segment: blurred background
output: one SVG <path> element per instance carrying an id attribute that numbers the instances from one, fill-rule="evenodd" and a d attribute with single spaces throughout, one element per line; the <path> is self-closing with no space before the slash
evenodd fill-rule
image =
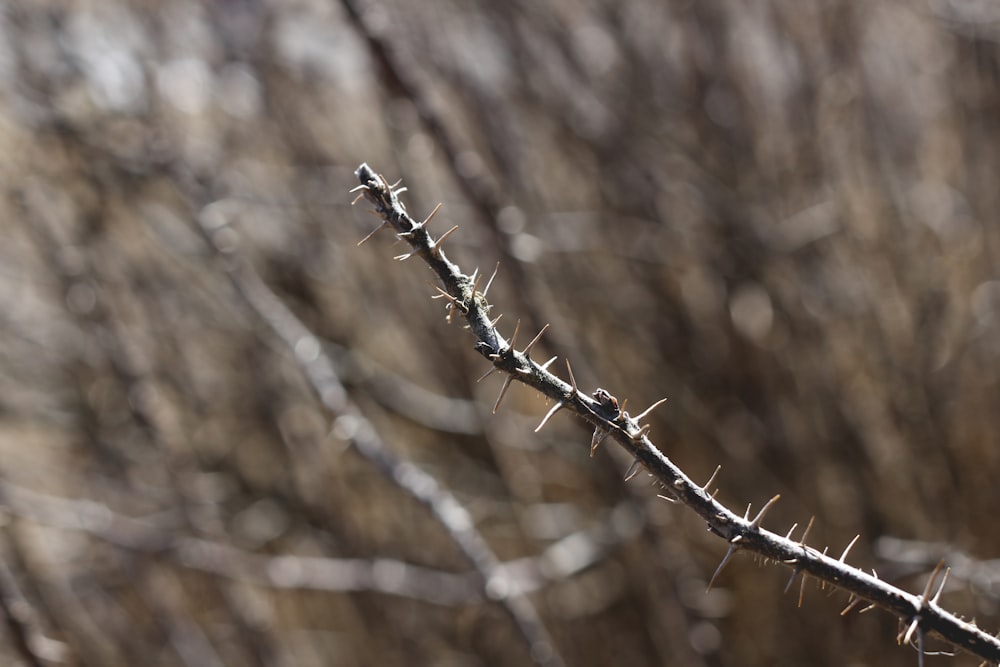
<path id="1" fill-rule="evenodd" d="M 369 423 L 385 451 L 419 467 L 455 496 L 552 638 L 554 662 L 588 665 L 911 665 L 917 656 L 896 642 L 897 621 L 883 611 L 839 616 L 847 597 L 809 582 L 783 592 L 790 571 L 739 554 L 705 593 L 725 546 L 689 510 L 660 501 L 645 474 L 623 484 L 629 461 L 611 444 L 589 457 L 590 432 L 561 413 L 538 435 L 531 432 L 548 407 L 532 390 L 514 386 L 497 416 L 489 414 L 500 386 L 462 327 L 448 322 L 425 265 L 391 260 L 407 248 L 386 231 L 355 247 L 378 222 L 348 193 L 360 162 L 410 187 L 402 199 L 418 220 L 443 201 L 432 230 L 460 225 L 447 250 L 466 272 L 500 270 L 489 294 L 505 336 L 520 318 L 522 342 L 551 322 L 535 358 L 569 358 L 582 389 L 605 387 L 635 413 L 664 396 L 671 400 L 652 417 L 652 440 L 697 481 L 720 465 L 718 498 L 738 511 L 782 494 L 765 525 L 779 534 L 816 516 L 808 543 L 837 555 L 859 533 L 850 562 L 917 593 L 939 557 L 955 566 L 941 604 L 992 631 L 999 628 L 1000 526 L 1000 275 L 1000 6 L 974 0 L 789 2 L 310 0 L 0 2 L 0 617 L 0 660 L 9 665 L 530 665 L 533 651 L 435 517 L 350 444 Z M 350 414 L 327 411 L 300 366 L 318 351 L 286 346 L 230 280 L 234 257 L 246 263 L 317 338 L 347 390 Z M 928 664 L 977 664 L 964 657 L 928 657 Z"/>

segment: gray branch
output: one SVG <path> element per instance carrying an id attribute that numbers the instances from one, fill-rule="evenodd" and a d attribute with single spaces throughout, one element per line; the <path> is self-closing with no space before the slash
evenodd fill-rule
<path id="1" fill-rule="evenodd" d="M 648 427 L 639 423 L 649 410 L 634 418 L 618 408 L 617 400 L 601 388 L 590 396 L 580 391 L 567 362 L 568 383 L 547 370 L 549 363 L 539 364 L 528 356 L 534 340 L 521 352 L 515 349 L 519 325 L 508 342 L 490 320 L 490 305 L 484 291 L 478 291 L 478 274 L 467 275 L 443 253 L 443 241 L 455 228 L 434 240 L 425 227 L 431 216 L 419 222 L 412 218 L 398 199 L 400 191 L 364 163 L 355 172 L 361 184 L 355 189 L 370 203 L 382 221 L 377 230 L 390 226 L 413 250 L 397 259 L 419 256 L 438 276 L 453 314 L 460 314 L 476 338 L 475 349 L 507 376 L 497 402 L 498 406 L 513 379 L 532 387 L 556 403 L 544 422 L 559 408 L 568 409 L 595 428 L 591 447 L 596 447 L 608 434 L 663 486 L 663 498 L 687 506 L 707 522 L 709 530 L 730 544 L 717 573 L 737 550 L 746 550 L 791 567 L 792 577 L 810 575 L 851 594 L 853 604 L 863 600 L 880 607 L 901 618 L 906 629 L 899 640 L 916 645 L 922 658 L 925 633 L 934 633 L 950 643 L 992 663 L 1000 663 L 1000 640 L 937 605 L 939 591 L 931 595 L 937 571 L 920 595 L 909 594 L 845 562 L 853 541 L 838 559 L 805 544 L 805 534 L 800 541 L 765 530 L 760 523 L 776 499 L 777 495 L 753 518 L 740 516 L 717 501 L 709 488 L 695 483 L 647 438 Z"/>

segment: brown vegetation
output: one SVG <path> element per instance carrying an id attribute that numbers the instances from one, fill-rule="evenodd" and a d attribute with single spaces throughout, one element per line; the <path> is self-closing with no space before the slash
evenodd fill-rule
<path id="1" fill-rule="evenodd" d="M 386 451 L 417 466 L 457 499 L 569 665 L 913 664 L 914 652 L 896 647 L 896 620 L 882 612 L 838 617 L 847 600 L 811 585 L 782 596 L 788 572 L 738 556 L 704 593 L 725 546 L 691 513 L 662 501 L 641 477 L 622 483 L 631 461 L 611 447 L 589 457 L 590 433 L 561 413 L 538 435 L 531 432 L 550 406 L 530 390 L 514 386 L 497 416 L 490 415 L 501 379 L 477 380 L 488 368 L 457 321 L 451 325 L 424 266 L 389 260 L 408 249 L 385 232 L 355 248 L 379 221 L 350 206 L 355 166 L 364 160 L 412 189 L 402 198 L 417 219 L 444 203 L 431 225 L 438 235 L 456 224 L 449 255 L 488 276 L 501 261 L 490 295 L 507 336 L 520 318 L 523 342 L 551 323 L 534 356 L 569 358 L 582 390 L 604 387 L 639 411 L 665 395 L 671 400 L 650 417 L 654 442 L 697 481 L 721 465 L 719 498 L 733 507 L 783 496 L 767 518 L 777 533 L 817 516 L 809 542 L 838 553 L 860 532 L 849 561 L 916 593 L 941 555 L 956 567 L 940 603 L 993 631 L 1000 626 L 991 560 L 999 552 L 1000 284 L 993 254 L 999 251 L 1000 24 L 977 3 L 476 2 L 107 2 L 61 9 L 54 3 L 14 3 L 0 12 L 0 181 L 4 185 L 0 410 L 0 660 L 14 664 L 287 665 L 526 664 L 530 651 L 505 605 L 486 598 L 474 568 L 434 513 L 350 445 L 369 424 Z M 309 338 L 290 349 L 230 279 L 250 265 L 329 353 L 352 408 L 334 416 L 301 369 L 319 351 Z"/>

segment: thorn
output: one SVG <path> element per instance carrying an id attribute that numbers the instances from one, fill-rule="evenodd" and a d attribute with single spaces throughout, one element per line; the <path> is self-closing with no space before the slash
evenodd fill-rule
<path id="1" fill-rule="evenodd" d="M 766 505 L 762 508 L 751 522 L 750 524 L 752 528 L 758 528 L 767 512 L 773 507 L 780 498 L 780 494 L 777 494 L 769 500 Z"/>
<path id="2" fill-rule="evenodd" d="M 904 634 L 896 638 L 899 644 L 909 644 L 912 638 L 913 634 L 918 629 L 920 620 L 919 616 L 915 616 Z"/>
<path id="3" fill-rule="evenodd" d="M 664 398 L 654 403 L 644 411 L 638 415 L 633 418 L 638 422 L 647 416 L 654 410 L 668 400 L 667 398 Z M 621 409 L 624 410 L 624 405 Z"/>
<path id="4" fill-rule="evenodd" d="M 390 190 L 394 190 L 396 188 L 402 183 L 403 179 L 401 178 L 391 185 L 388 186 Z"/>
<path id="5" fill-rule="evenodd" d="M 626 473 L 624 480 L 624 482 L 630 481 L 639 471 L 641 467 L 641 462 L 636 458 L 630 466 Z"/>
<path id="6" fill-rule="evenodd" d="M 798 524 L 794 522 L 792 526 L 789 530 L 785 537 L 785 539 L 790 539 L 791 535 L 794 531 Z"/>
<path id="7" fill-rule="evenodd" d="M 539 432 L 544 426 L 551 417 L 560 409 L 564 406 L 563 401 L 559 401 L 554 405 L 544 417 L 536 428 L 534 432 Z"/>
<path id="8" fill-rule="evenodd" d="M 359 247 L 375 235 L 379 231 L 390 224 L 387 222 L 389 221 L 383 220 L 380 225 L 373 230 L 360 241 L 357 243 L 357 247 Z"/>
<path id="9" fill-rule="evenodd" d="M 364 197 L 366 193 L 365 192 L 361 192 L 352 200 L 351 205 L 353 206 Z M 350 191 L 354 193 L 355 190 Z M 359 187 L 363 187 L 365 186 L 361 186 Z"/>
<path id="10" fill-rule="evenodd" d="M 598 425 L 594 431 L 591 444 L 590 456 L 593 457 L 598 447 L 609 432 Z"/>
<path id="11" fill-rule="evenodd" d="M 417 254 L 418 250 L 415 250 L 408 253 L 398 255 L 393 258 L 398 261 L 404 261 Z"/>
<path id="12" fill-rule="evenodd" d="M 474 297 L 478 290 L 478 286 L 481 278 L 481 276 L 478 272 L 477 268 L 472 277 L 473 281 L 472 294 Z"/>
<path id="13" fill-rule="evenodd" d="M 495 404 L 493 410 L 493 414 L 496 414 L 497 411 L 511 384 L 513 380 L 513 375 L 508 375 L 505 379 Z"/>
<path id="14" fill-rule="evenodd" d="M 845 563 L 845 560 L 849 552 L 853 547 L 860 537 L 860 534 L 857 534 L 847 546 L 839 559 L 839 563 Z"/>
<path id="15" fill-rule="evenodd" d="M 492 284 L 492 283 L 498 272 L 500 262 L 498 261 L 496 265 L 495 269 L 481 295 L 485 298 Z"/>
<path id="16" fill-rule="evenodd" d="M 493 320 L 490 323 L 492 327 L 495 327 L 497 322 L 502 318 L 503 314 L 501 313 Z"/>
<path id="17" fill-rule="evenodd" d="M 515 351 L 515 346 L 518 335 L 520 330 L 520 325 L 521 321 L 519 318 L 516 323 L 514 331 L 508 344 L 509 346 L 508 350 L 512 352 Z"/>
<path id="18" fill-rule="evenodd" d="M 572 388 L 574 393 L 574 397 L 579 393 L 579 389 L 569 361 L 570 360 L 566 359 L 566 364 L 571 383 Z"/>
<path id="19" fill-rule="evenodd" d="M 427 225 L 443 206 L 443 203 L 438 203 L 436 207 L 432 211 L 418 226 L 423 227 Z M 440 243 L 441 239 L 437 242 Z"/>
<path id="20" fill-rule="evenodd" d="M 744 520 L 748 520 L 749 518 L 749 513 L 751 509 L 752 503 L 748 503 L 748 505 L 745 511 L 743 518 Z"/>
<path id="21" fill-rule="evenodd" d="M 675 498 L 672 498 L 668 496 L 660 494 L 657 494 L 657 497 L 673 504 L 677 504 L 681 501 Z"/>
<path id="22" fill-rule="evenodd" d="M 717 475 L 721 469 L 721 465 L 717 465 L 717 467 L 712 474 L 706 484 L 702 487 L 702 491 L 707 493 L 708 488 L 714 481 Z"/>
<path id="23" fill-rule="evenodd" d="M 456 307 L 461 309 L 461 303 L 456 298 L 446 291 L 435 285 L 434 287 L 439 293 L 450 301 L 452 305 Z M 431 298 L 437 298 L 436 296 Z"/>
<path id="24" fill-rule="evenodd" d="M 810 519 L 805 530 L 802 537 L 799 542 L 800 545 L 804 547 L 806 546 L 806 540 L 809 533 L 814 522 L 815 516 L 813 515 Z"/>
<path id="25" fill-rule="evenodd" d="M 391 195 L 397 197 L 402 194 L 408 191 L 408 187 L 405 186 L 398 189 L 394 189 L 391 191 Z M 402 181 L 397 181 L 397 184 L 401 182 Z M 396 186 L 392 186 L 393 188 Z"/>
<path id="26" fill-rule="evenodd" d="M 944 564 L 944 559 L 939 560 L 935 568 L 932 572 L 919 599 L 921 607 L 925 606 L 928 599 L 929 593 L 940 571 Z"/>
<path id="27" fill-rule="evenodd" d="M 631 440 L 639 440 L 647 434 L 651 430 L 652 424 L 644 424 L 634 435 L 630 435 Z"/>
<path id="28" fill-rule="evenodd" d="M 801 571 L 801 569 L 797 566 L 793 568 L 791 577 L 789 579 L 783 592 L 784 594 L 788 594 L 787 593 L 794 581 Z"/>
<path id="29" fill-rule="evenodd" d="M 945 571 L 943 576 L 942 581 L 934 597 L 931 602 L 936 605 L 945 587 L 948 577 L 950 573 L 950 566 Z"/>
<path id="30" fill-rule="evenodd" d="M 443 243 L 453 232 L 457 230 L 459 226 L 455 225 L 450 229 L 443 234 L 437 241 L 432 244 L 432 249 L 436 249 L 440 248 Z"/>
<path id="31" fill-rule="evenodd" d="M 357 186 L 356 186 L 348 191 L 350 193 L 358 192 L 363 190 L 367 190 L 368 188 L 367 184 L 361 184 Z"/>
<path id="32" fill-rule="evenodd" d="M 533 347 L 541 338 L 550 325 L 547 322 L 533 340 L 526 345 L 522 352 L 523 355 L 528 356 L 530 352 Z"/>
<path id="33" fill-rule="evenodd" d="M 726 553 L 710 580 L 707 587 L 706 592 L 710 591 L 716 579 L 737 549 L 737 543 L 735 541 L 730 541 L 730 545 Z"/>
<path id="34" fill-rule="evenodd" d="M 867 612 L 872 610 L 873 609 L 877 608 L 877 604 L 876 603 L 872 603 L 867 606 L 859 611 L 859 615 Z"/>
<path id="35" fill-rule="evenodd" d="M 619 415 L 624 414 L 626 406 L 627 406 L 628 398 L 624 398 L 621 403 L 621 404 L 618 408 Z"/>
<path id="36" fill-rule="evenodd" d="M 802 575 L 800 582 L 800 588 L 798 600 L 797 604 L 798 608 L 801 608 L 804 595 L 804 588 L 806 581 L 806 575 Z"/>
<path id="37" fill-rule="evenodd" d="M 862 598 L 857 597 L 853 597 L 849 602 L 847 606 L 840 612 L 840 616 L 845 616 L 862 602 Z"/>
<path id="38" fill-rule="evenodd" d="M 550 365 L 559 357 L 555 356 L 554 356 L 539 367 L 543 370 L 547 370 Z"/>
<path id="39" fill-rule="evenodd" d="M 499 369 L 495 366 L 491 366 L 489 370 L 478 379 L 476 381 L 477 384 L 491 375 Z"/>

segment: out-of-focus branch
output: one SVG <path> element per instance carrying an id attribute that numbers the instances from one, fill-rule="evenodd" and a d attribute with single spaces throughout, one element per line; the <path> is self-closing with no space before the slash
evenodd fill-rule
<path id="1" fill-rule="evenodd" d="M 65 658 L 66 648 L 64 644 L 46 637 L 42 630 L 39 616 L 19 588 L 14 574 L 8 566 L 5 555 L 0 555 L 0 613 L 3 617 L 12 644 L 24 662 L 32 667 L 40 667 L 48 661 L 61 661 Z"/>
<path id="2" fill-rule="evenodd" d="M 156 554 L 185 568 L 268 588 L 312 590 L 344 593 L 366 591 L 409 598 L 444 606 L 482 603 L 486 599 L 475 574 L 452 573 L 385 558 L 367 559 L 255 554 L 223 543 L 179 534 L 173 513 L 144 518 L 127 517 L 91 500 L 62 498 L 40 493 L 0 480 L 0 509 L 18 517 L 60 529 L 81 531 L 120 548 L 136 552 Z M 551 582 L 561 581 L 599 562 L 624 539 L 631 537 L 614 526 L 612 509 L 607 520 L 590 529 L 572 533 L 554 543 L 537 556 L 501 563 L 511 594 L 526 594 L 543 588 Z M 5 587 L 11 581 L 0 559 L 0 594 L 9 593 L 1 602 L 20 599 L 15 587 Z"/>
<path id="3" fill-rule="evenodd" d="M 364 163 L 355 171 L 360 182 L 358 199 L 366 198 L 381 221 L 375 231 L 389 227 L 413 249 L 397 259 L 419 256 L 441 280 L 440 296 L 447 298 L 452 314 L 460 314 L 477 340 L 474 348 L 506 376 L 494 409 L 499 407 L 513 379 L 537 390 L 555 403 L 538 428 L 560 409 L 567 409 L 593 426 L 592 452 L 608 434 L 662 485 L 664 499 L 687 506 L 706 521 L 711 532 L 726 540 L 729 545 L 716 576 L 737 550 L 746 550 L 793 568 L 791 584 L 798 575 L 809 575 L 851 593 L 848 611 L 864 600 L 899 616 L 905 627 L 898 640 L 915 646 L 923 659 L 925 633 L 933 633 L 961 648 L 990 662 L 1000 662 L 1000 641 L 937 605 L 943 585 L 933 592 L 939 570 L 930 577 L 921 595 L 909 594 L 845 562 L 855 538 L 837 559 L 805 544 L 807 529 L 799 541 L 791 539 L 795 526 L 784 537 L 763 528 L 762 521 L 779 496 L 775 496 L 751 519 L 748 510 L 742 517 L 718 502 L 710 488 L 713 480 L 702 486 L 695 483 L 647 438 L 649 426 L 639 423 L 659 402 L 635 417 L 620 409 L 617 399 L 601 388 L 590 395 L 581 392 L 567 361 L 568 383 L 547 370 L 552 360 L 541 365 L 530 357 L 531 348 L 538 342 L 541 332 L 521 351 L 516 350 L 520 321 L 508 341 L 496 328 L 487 294 L 489 285 L 479 292 L 480 278 L 478 271 L 467 275 L 443 253 L 442 244 L 455 228 L 434 239 L 425 227 L 432 216 L 418 222 L 411 217 L 397 197 L 404 189 L 398 189 Z"/>
<path id="4" fill-rule="evenodd" d="M 358 452 L 386 477 L 427 508 L 481 577 L 481 584 L 487 597 L 498 601 L 508 613 L 528 645 L 532 657 L 540 666 L 558 667 L 564 664 L 536 609 L 528 599 L 514 590 L 501 563 L 475 526 L 469 513 L 456 498 L 433 477 L 412 463 L 401 458 L 384 443 L 371 423 L 350 399 L 321 343 L 259 277 L 252 267 L 234 248 L 235 229 L 215 226 L 209 216 L 200 216 L 202 231 L 227 262 L 227 268 L 234 285 L 250 307 L 262 318 L 292 352 L 322 403 L 336 418 L 336 429 Z"/>
<path id="5" fill-rule="evenodd" d="M 950 578 L 954 583 L 965 582 L 981 594 L 995 600 L 1000 599 L 1000 559 L 979 560 L 947 543 L 910 540 L 882 536 L 875 543 L 875 554 L 888 565 L 899 569 L 901 576 L 926 572 L 932 570 L 938 562 L 944 562 L 951 572 Z"/>

